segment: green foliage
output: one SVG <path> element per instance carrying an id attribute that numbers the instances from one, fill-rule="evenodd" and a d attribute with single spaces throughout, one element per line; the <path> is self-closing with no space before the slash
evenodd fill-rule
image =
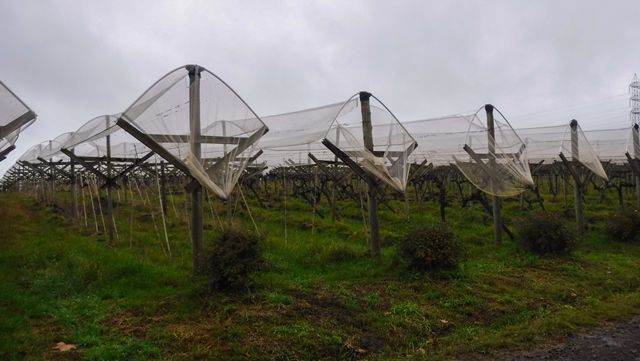
<path id="1" fill-rule="evenodd" d="M 410 269 L 421 272 L 433 270 L 455 268 L 461 260 L 463 249 L 462 244 L 454 235 L 450 228 L 444 223 L 429 225 L 421 225 L 413 228 L 406 233 L 400 240 L 398 244 L 398 252 L 401 259 Z"/>
<path id="2" fill-rule="evenodd" d="M 318 264 L 342 263 L 352 261 L 359 258 L 364 257 L 363 252 L 354 248 L 354 247 L 348 244 L 331 242 L 330 244 L 324 244 L 316 243 L 307 250 L 306 254 L 308 258 Z"/>
<path id="3" fill-rule="evenodd" d="M 573 251 L 578 243 L 574 232 L 565 223 L 558 214 L 551 212 L 534 212 L 518 224 L 518 234 L 520 242 L 524 247 L 533 252 L 539 254 L 567 254 Z"/>
<path id="4" fill-rule="evenodd" d="M 188 211 L 182 191 L 169 195 L 169 206 L 175 199 L 177 214 L 171 206 L 167 219 L 171 257 L 158 244 L 162 238 L 148 213 L 158 215 L 157 197 L 150 197 L 156 206 L 143 205 L 141 198 L 133 204 L 121 203 L 114 213 L 120 237 L 110 244 L 98 242 L 90 213 L 88 226 L 77 224 L 19 194 L 0 194 L 0 310 L 0 360 L 83 359 L 108 360 L 171 360 L 214 359 L 295 360 L 412 359 L 448 360 L 484 354 L 488 359 L 511 349 L 531 348 L 585 327 L 598 327 L 604 321 L 627 320 L 640 309 L 640 243 L 608 242 L 604 224 L 616 202 L 601 201 L 599 192 L 587 192 L 587 216 L 596 218 L 574 256 L 561 258 L 524 254 L 509 244 L 495 246 L 489 217 L 480 204 L 472 203 L 462 209 L 453 191 L 448 200 L 447 220 L 465 247 L 465 259 L 454 277 L 410 277 L 397 269 L 398 248 L 383 247 L 379 260 L 369 257 L 360 205 L 349 199 L 338 199 L 340 219 L 334 223 L 324 196 L 317 207 L 326 217 L 313 216 L 307 203 L 290 196 L 287 200 L 287 237 L 283 236 L 285 220 L 282 201 L 268 201 L 262 209 L 247 191 L 246 196 L 257 225 L 268 237 L 261 245 L 269 265 L 255 275 L 257 293 L 203 295 L 200 283 L 191 279 L 191 245 L 188 235 Z M 417 204 L 388 198 L 389 207 L 379 208 L 381 235 L 395 244 L 408 224 L 429 224 L 439 219 L 438 208 L 427 202 Z M 503 202 L 506 221 L 532 214 L 517 202 Z M 218 239 L 220 224 L 213 215 L 205 218 L 205 239 Z M 544 205 L 558 213 L 572 204 L 559 194 L 557 201 L 549 200 Z M 58 341 L 74 344 L 79 348 L 65 354 L 51 348 Z M 212 205 L 220 215 L 227 205 L 214 200 Z M 238 212 L 235 219 L 249 223 L 246 212 Z M 625 193 L 627 204 L 634 201 L 632 193 Z M 573 209 L 566 214 L 573 219 Z"/>
<path id="5" fill-rule="evenodd" d="M 640 242 L 640 213 L 635 209 L 623 209 L 625 210 L 620 210 L 611 214 L 608 220 L 606 228 L 607 233 L 610 239 L 615 241 L 630 242 Z"/>
<path id="6" fill-rule="evenodd" d="M 231 227 L 221 233 L 208 257 L 207 264 L 207 270 L 210 280 L 212 289 L 218 291 L 237 291 L 245 289 L 251 285 L 255 273 L 263 267 L 264 263 L 260 248 L 260 244 L 261 238 L 255 234 L 238 227 Z"/>

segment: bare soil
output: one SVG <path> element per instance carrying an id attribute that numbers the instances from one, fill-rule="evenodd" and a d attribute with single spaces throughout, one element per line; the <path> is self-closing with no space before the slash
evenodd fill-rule
<path id="1" fill-rule="evenodd" d="M 619 323 L 598 329 L 588 333 L 572 336 L 559 345 L 545 350 L 539 350 L 509 358 L 509 360 L 516 361 L 541 361 L 545 360 L 564 361 L 604 360 L 611 361 L 640 361 L 640 317 L 637 317 L 629 322 Z"/>

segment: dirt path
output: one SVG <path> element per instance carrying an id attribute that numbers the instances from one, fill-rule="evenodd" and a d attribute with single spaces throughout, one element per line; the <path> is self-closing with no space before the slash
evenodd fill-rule
<path id="1" fill-rule="evenodd" d="M 640 317 L 636 317 L 632 321 L 613 325 L 584 334 L 572 336 L 561 345 L 544 351 L 537 351 L 519 355 L 509 360 L 514 361 L 540 361 L 544 360 L 573 361 L 599 360 L 616 361 L 640 361 Z"/>

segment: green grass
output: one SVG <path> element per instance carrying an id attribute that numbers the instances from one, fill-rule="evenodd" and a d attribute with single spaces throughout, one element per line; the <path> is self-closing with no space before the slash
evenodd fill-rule
<path id="1" fill-rule="evenodd" d="M 56 208 L 46 207 L 24 194 L 0 194 L 0 308 L 0 359 L 173 360 L 219 359 L 232 360 L 404 359 L 410 354 L 419 359 L 496 358 L 511 350 L 530 348 L 609 321 L 627 319 L 640 308 L 640 245 L 609 241 L 603 230 L 607 215 L 617 207 L 614 201 L 603 202 L 593 190 L 587 196 L 588 235 L 571 256 L 545 257 L 529 254 L 507 238 L 502 246 L 493 245 L 491 220 L 477 204 L 462 210 L 453 198 L 446 219 L 466 246 L 467 254 L 458 271 L 425 275 L 411 274 L 399 266 L 392 242 L 413 222 L 436 222 L 439 218 L 436 205 L 390 201 L 394 211 L 380 207 L 381 229 L 385 243 L 380 260 L 370 259 L 361 205 L 349 200 L 339 201 L 340 219 L 333 223 L 325 201 L 319 207 L 325 217 L 313 216 L 307 203 L 287 197 L 286 238 L 283 198 L 268 199 L 269 208 L 262 209 L 250 198 L 251 212 L 261 232 L 266 235 L 264 247 L 267 268 L 257 276 L 256 286 L 246 293 L 211 294 L 202 280 L 191 278 L 191 257 L 185 198 L 180 194 L 170 196 L 167 229 L 172 256 L 168 255 L 156 193 L 149 193 L 150 204 L 144 205 L 136 194 L 133 206 L 117 195 L 115 214 L 119 238 L 107 243 L 99 217 L 99 233 L 90 213 L 88 227 L 72 222 L 67 215 L 69 194 L 59 191 Z M 206 238 L 209 243 L 226 223 L 226 205 L 216 200 L 206 203 Z M 526 218 L 529 210 L 521 210 L 518 202 L 506 201 L 503 213 L 509 227 Z M 241 200 L 237 201 L 235 218 L 249 229 L 254 229 Z M 547 197 L 546 208 L 570 214 L 560 193 L 556 202 Z M 78 350 L 63 354 L 51 348 L 60 341 L 76 345 Z"/>

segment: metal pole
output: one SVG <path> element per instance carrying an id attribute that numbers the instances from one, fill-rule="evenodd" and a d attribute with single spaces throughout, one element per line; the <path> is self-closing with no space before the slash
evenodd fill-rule
<path id="1" fill-rule="evenodd" d="M 380 242 L 377 197 L 377 185 L 375 181 L 372 177 L 368 177 L 367 181 L 368 189 L 368 204 L 370 228 L 370 249 L 372 257 L 379 257 L 380 253 Z M 365 149 L 369 150 L 373 155 L 374 149 L 372 131 L 370 103 L 369 101 L 371 94 L 367 92 L 360 92 L 359 97 L 360 97 L 363 132 L 363 138 Z"/>
<path id="2" fill-rule="evenodd" d="M 490 104 L 486 104 L 485 108 L 487 119 L 488 150 L 489 169 L 493 171 L 496 167 L 495 150 L 495 128 L 493 111 L 494 107 Z M 494 239 L 497 245 L 502 244 L 502 230 L 501 209 L 500 198 L 493 194 L 492 199 L 493 220 L 494 226 Z M 494 190 L 493 178 L 491 178 L 491 189 Z"/>
<path id="3" fill-rule="evenodd" d="M 576 178 L 574 176 L 574 195 L 575 211 L 577 227 L 577 233 L 579 238 L 582 238 L 584 234 L 584 218 L 583 205 L 581 181 L 581 173 L 579 167 L 575 167 Z M 572 159 L 573 163 L 577 165 L 579 158 L 578 121 L 574 119 L 570 122 L 571 134 L 571 143 Z"/>
<path id="4" fill-rule="evenodd" d="M 197 65 L 191 65 L 186 68 L 189 73 L 189 79 L 190 83 L 189 92 L 189 99 L 190 103 L 189 107 L 190 127 L 190 150 L 199 162 L 201 158 L 201 138 L 200 111 L 200 88 L 201 68 Z M 191 231 L 193 255 L 193 269 L 194 275 L 200 275 L 203 263 L 203 223 L 202 188 L 199 183 L 191 190 L 192 216 L 192 227 Z"/>

